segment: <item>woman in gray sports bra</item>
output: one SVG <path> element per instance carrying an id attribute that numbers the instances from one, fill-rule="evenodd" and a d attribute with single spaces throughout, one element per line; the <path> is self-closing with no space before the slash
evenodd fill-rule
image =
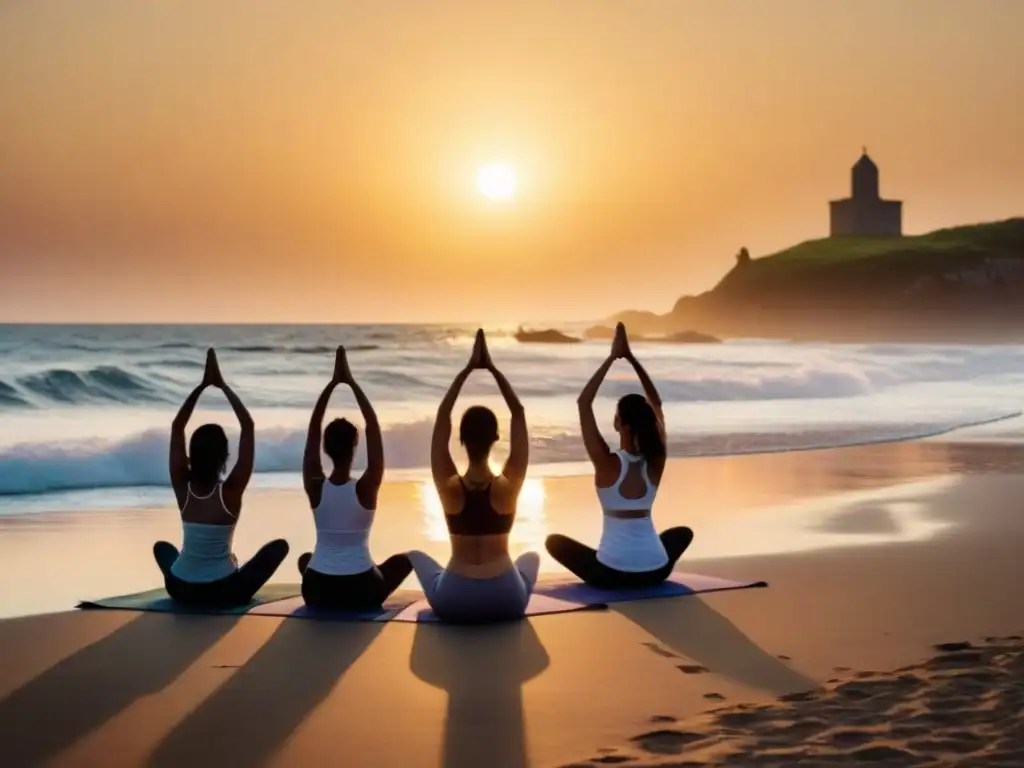
<path id="1" fill-rule="evenodd" d="M 272 575 L 288 554 L 288 543 L 280 539 L 269 542 L 240 568 L 232 550 L 234 530 L 241 512 L 242 498 L 253 471 L 254 459 L 254 423 L 249 413 L 236 394 L 223 380 L 215 353 L 211 348 L 208 352 L 203 381 L 186 399 L 172 424 L 169 453 L 170 476 L 183 523 L 183 545 L 181 551 L 165 540 L 154 544 L 154 555 L 164 577 L 167 591 L 176 602 L 203 607 L 229 607 L 247 604 Z M 239 421 L 241 429 L 237 462 L 228 477 L 222 480 L 228 457 L 228 440 L 219 424 L 204 424 L 193 432 L 186 451 L 185 428 L 203 391 L 209 387 L 221 389 Z"/>
<path id="2" fill-rule="evenodd" d="M 431 445 L 431 465 L 434 482 L 441 500 L 453 550 L 446 568 L 423 552 L 412 551 L 408 555 L 433 612 L 445 622 L 476 623 L 523 618 L 539 571 L 539 555 L 528 551 L 513 562 L 508 551 L 508 536 L 514 521 L 518 497 L 527 473 L 529 446 L 525 412 L 510 383 L 491 361 L 482 329 L 478 330 L 470 362 L 456 377 L 438 409 Z M 499 436 L 497 418 L 489 408 L 472 405 L 463 416 L 458 434 L 470 460 L 466 472 L 460 476 L 450 453 L 451 413 L 462 386 L 473 370 L 487 370 L 493 375 L 511 413 L 510 453 L 502 472 L 495 476 L 489 465 L 490 452 Z"/>

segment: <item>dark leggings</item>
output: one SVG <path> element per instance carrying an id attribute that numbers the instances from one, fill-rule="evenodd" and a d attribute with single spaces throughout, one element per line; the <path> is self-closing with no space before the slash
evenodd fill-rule
<path id="1" fill-rule="evenodd" d="M 164 540 L 155 544 L 153 550 L 157 563 L 164 576 L 166 589 L 171 598 L 180 604 L 202 607 L 235 607 L 249 603 L 257 591 L 267 582 L 287 556 L 289 547 L 286 541 L 279 539 L 267 543 L 247 562 L 235 572 L 224 578 L 210 582 L 189 582 L 176 577 L 170 570 L 179 555 L 178 548 Z"/>
<path id="2" fill-rule="evenodd" d="M 546 549 L 553 558 L 587 584 L 596 588 L 610 590 L 651 587 L 660 584 L 666 580 L 678 560 L 693 540 L 693 531 L 687 527 L 675 527 L 661 533 L 660 538 L 668 555 L 669 561 L 659 569 L 643 572 L 624 572 L 609 567 L 598 561 L 596 550 L 563 535 L 553 534 L 546 539 Z"/>
<path id="3" fill-rule="evenodd" d="M 324 574 L 307 567 L 312 553 L 306 553 L 299 557 L 298 564 L 302 579 L 302 593 L 304 601 L 309 607 L 322 610 L 351 611 L 373 610 L 380 607 L 412 572 L 412 564 L 407 554 L 396 554 L 377 566 L 361 573 L 340 575 Z"/>

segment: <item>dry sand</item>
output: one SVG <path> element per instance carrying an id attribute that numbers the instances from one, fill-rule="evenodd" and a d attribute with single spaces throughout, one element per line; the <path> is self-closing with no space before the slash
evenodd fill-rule
<path id="1" fill-rule="evenodd" d="M 864 765 L 886 756 L 907 764 L 1011 765 L 1020 729 L 1022 658 L 1017 640 L 982 641 L 1022 633 L 1024 592 L 1019 563 L 1024 540 L 1024 480 L 1006 472 L 1022 455 L 1009 448 L 958 449 L 947 484 L 920 487 L 911 498 L 900 488 L 842 508 L 821 523 L 852 538 L 877 535 L 897 524 L 908 505 L 943 529 L 928 540 L 878 546 L 854 546 L 807 553 L 699 561 L 692 569 L 727 577 L 766 579 L 769 589 L 613 605 L 608 612 L 571 614 L 488 628 L 335 624 L 257 617 L 197 617 L 119 612 L 61 613 L 0 621 L 0 766 L 224 766 L 322 764 L 350 766 L 539 766 L 624 764 L 792 765 L 837 760 Z M 659 505 L 679 504 L 717 493 L 715 481 L 739 484 L 756 459 L 720 459 L 722 471 L 699 488 L 673 490 Z M 880 449 L 849 455 L 848 465 L 869 478 L 892 474 L 891 455 Z M 934 644 L 969 640 L 978 647 L 939 653 Z M 826 491 L 830 484 L 818 477 L 812 483 Z"/>

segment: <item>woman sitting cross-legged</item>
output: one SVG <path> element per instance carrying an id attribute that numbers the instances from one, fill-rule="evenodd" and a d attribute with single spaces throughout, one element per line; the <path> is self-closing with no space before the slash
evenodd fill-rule
<path id="1" fill-rule="evenodd" d="M 396 554 L 377 566 L 371 558 L 368 546 L 369 533 L 374 520 L 385 464 L 380 424 L 371 403 L 350 372 L 344 348 L 338 347 L 333 376 L 316 403 L 310 421 L 303 463 L 303 482 L 313 513 L 317 534 L 315 550 L 299 557 L 304 602 L 312 608 L 355 611 L 371 610 L 380 606 L 411 573 L 412 566 L 406 554 Z M 359 435 L 357 427 L 345 419 L 333 420 L 322 432 L 322 447 L 332 462 L 332 473 L 326 478 L 321 463 L 321 428 L 328 403 L 335 388 L 344 384 L 351 388 L 366 425 L 367 467 L 357 480 L 352 479 L 351 470 Z"/>
<path id="2" fill-rule="evenodd" d="M 515 519 L 518 497 L 526 476 L 529 448 L 524 409 L 509 382 L 491 361 L 482 330 L 477 332 L 473 353 L 467 366 L 457 375 L 439 407 L 433 433 L 431 449 L 431 471 L 442 504 L 453 551 L 445 568 L 424 552 L 409 552 L 410 559 L 433 612 L 443 621 L 473 623 L 523 618 L 539 569 L 539 555 L 530 551 L 513 562 L 508 551 L 508 538 Z M 489 464 L 490 451 L 499 436 L 496 415 L 485 406 L 472 406 L 463 414 L 458 435 L 470 461 L 467 470 L 460 476 L 450 454 L 451 412 L 462 386 L 473 370 L 487 370 L 493 375 L 511 413 L 510 454 L 501 473 L 494 475 Z"/>
<path id="3" fill-rule="evenodd" d="M 603 530 L 597 550 L 560 534 L 549 535 L 545 546 L 553 558 L 589 585 L 607 590 L 655 586 L 665 581 L 694 536 L 689 527 L 675 527 L 658 534 L 652 520 L 652 508 L 666 466 L 666 441 L 661 400 L 652 381 L 629 347 L 624 326 L 618 323 L 610 355 L 595 373 L 578 398 L 582 434 L 587 452 L 594 466 L 597 495 L 603 511 Z M 593 411 L 593 401 L 606 374 L 616 359 L 624 359 L 631 364 L 640 379 L 645 395 L 629 394 L 618 400 L 614 426 L 619 435 L 619 449 L 612 453 L 600 432 Z"/>
<path id="4" fill-rule="evenodd" d="M 215 353 L 211 348 L 208 352 L 203 382 L 188 396 L 172 424 L 169 454 L 170 477 L 180 512 L 183 528 L 182 551 L 162 540 L 154 545 L 154 556 L 164 576 L 166 589 L 172 599 L 182 604 L 219 608 L 246 605 L 270 578 L 288 554 L 288 543 L 280 539 L 269 542 L 240 568 L 232 549 L 233 536 L 241 511 L 243 494 L 252 475 L 254 462 L 254 426 L 252 418 L 236 394 L 223 380 Z M 219 425 L 211 423 L 200 426 L 192 433 L 186 453 L 185 428 L 200 396 L 208 386 L 222 390 L 240 423 L 241 431 L 237 462 L 227 478 L 223 477 L 229 453 L 227 437 Z"/>

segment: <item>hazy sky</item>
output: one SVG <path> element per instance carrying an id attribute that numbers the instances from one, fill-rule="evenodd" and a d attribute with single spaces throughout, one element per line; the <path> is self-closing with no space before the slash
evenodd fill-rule
<path id="1" fill-rule="evenodd" d="M 744 245 L 756 256 L 827 233 L 827 200 L 847 195 L 850 168 L 864 144 L 879 165 L 883 195 L 903 199 L 907 232 L 1024 214 L 1024 1 L 1001 0 L 562 0 L 558 2 L 245 0 L 0 0 L 0 319 L 16 321 L 387 321 L 593 318 L 627 307 L 670 308 L 677 296 L 710 288 Z M 476 168 L 493 159 L 511 163 L 519 172 L 519 195 L 511 205 L 487 202 L 474 187 Z"/>

